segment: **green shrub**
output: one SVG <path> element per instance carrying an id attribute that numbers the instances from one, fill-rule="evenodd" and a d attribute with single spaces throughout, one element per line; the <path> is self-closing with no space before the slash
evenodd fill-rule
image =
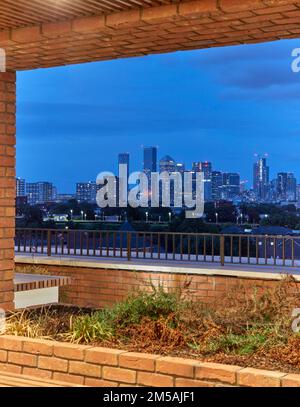
<path id="1" fill-rule="evenodd" d="M 228 354 L 247 355 L 252 354 L 264 346 L 267 340 L 267 336 L 265 332 L 261 331 L 250 330 L 242 334 L 236 334 L 231 332 L 214 339 L 210 342 L 208 350 L 214 353 L 220 351 L 224 352 Z"/>
<path id="2" fill-rule="evenodd" d="M 112 339 L 113 335 L 113 330 L 111 326 L 106 323 L 105 319 L 101 319 L 100 312 L 91 315 L 87 315 L 76 317 L 70 324 L 70 332 L 65 335 L 65 339 L 71 342 L 80 343 L 90 343 L 99 341 L 103 341 Z"/>
<path id="3" fill-rule="evenodd" d="M 114 325 L 121 327 L 126 327 L 140 323 L 141 319 L 148 318 L 152 320 L 157 320 L 162 317 L 166 318 L 171 314 L 175 314 L 178 310 L 180 306 L 180 299 L 178 294 L 167 292 L 160 286 L 157 288 L 153 288 L 153 291 L 149 293 L 141 291 L 135 294 L 130 295 L 127 299 L 115 305 L 112 309 L 104 311 L 106 318 Z"/>
<path id="4" fill-rule="evenodd" d="M 117 335 L 120 330 L 140 323 L 144 318 L 148 318 L 152 320 L 157 320 L 160 318 L 167 318 L 169 315 L 176 314 L 182 304 L 179 294 L 166 292 L 160 285 L 158 288 L 153 287 L 152 291 L 149 293 L 142 291 L 132 294 L 126 299 L 110 308 L 95 312 L 91 315 L 80 316 L 75 318 L 70 325 L 70 333 L 66 335 L 67 339 L 73 342 L 87 343 L 108 340 Z"/>

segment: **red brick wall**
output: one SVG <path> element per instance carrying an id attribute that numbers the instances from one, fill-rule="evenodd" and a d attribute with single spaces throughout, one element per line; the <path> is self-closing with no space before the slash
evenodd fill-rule
<path id="1" fill-rule="evenodd" d="M 173 4 L 158 5 L 157 1 L 151 2 L 158 7 L 139 7 L 139 2 L 130 2 L 136 4 L 135 9 L 110 13 L 106 16 L 97 16 L 94 8 L 85 6 L 88 16 L 67 20 L 67 14 L 61 21 L 48 10 L 49 16 L 43 24 L 34 25 L 34 20 L 26 26 L 12 28 L 1 31 L 0 40 L 1 46 L 7 47 L 9 68 L 20 70 L 63 65 L 159 53 L 253 43 L 299 37 L 300 11 L 300 2 L 293 0 L 195 0 Z M 13 17 L 16 13 L 9 8 L 6 12 Z M 32 15 L 39 15 L 33 8 Z M 28 14 L 27 21 L 33 18 Z M 71 52 L 65 52 L 66 47 Z M 116 2 L 111 1 L 112 6 Z"/>
<path id="2" fill-rule="evenodd" d="M 173 357 L 162 357 L 158 355 L 135 353 L 112 349 L 71 344 L 9 336 L 0 336 L 0 372 L 6 372 L 16 374 L 20 374 L 93 387 L 151 386 L 152 387 L 180 387 L 184 386 L 197 387 L 241 386 L 254 387 L 300 387 L 300 375 L 277 372 L 212 363 L 205 363 L 195 360 Z"/>
<path id="3" fill-rule="evenodd" d="M 13 284 L 14 252 L 14 245 L 13 241 L 15 225 L 15 135 L 16 131 L 15 124 L 16 94 L 16 77 L 15 72 L 0 73 L 0 307 L 10 310 L 13 306 Z"/>
<path id="4" fill-rule="evenodd" d="M 204 302 L 209 302 L 215 300 L 229 290 L 242 284 L 244 288 L 251 290 L 255 287 L 262 290 L 267 287 L 271 287 L 278 283 L 278 280 L 253 279 L 228 276 L 215 276 L 191 274 L 190 275 L 174 273 L 140 272 L 111 269 L 105 269 L 81 267 L 63 266 L 54 266 L 46 265 L 42 267 L 48 269 L 51 274 L 64 276 L 72 278 L 72 282 L 69 286 L 61 288 L 61 301 L 84 307 L 100 307 L 109 306 L 125 298 L 131 292 L 138 289 L 151 289 L 151 284 L 157 285 L 162 284 L 169 289 L 180 289 L 191 298 L 199 299 Z M 18 267 L 21 271 L 24 266 L 28 269 L 28 264 L 20 264 L 18 261 Z M 295 285 L 295 289 L 300 289 L 300 283 Z"/>

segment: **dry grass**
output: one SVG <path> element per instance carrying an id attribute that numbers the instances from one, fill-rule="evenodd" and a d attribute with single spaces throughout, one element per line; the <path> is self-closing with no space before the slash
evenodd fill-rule
<path id="1" fill-rule="evenodd" d="M 183 295 L 183 291 L 167 292 L 161 287 L 153 287 L 150 293 L 140 292 L 132 295 L 126 300 L 109 309 L 92 312 L 54 308 L 45 308 L 40 311 L 25 311 L 12 315 L 8 318 L 7 333 L 35 338 L 46 338 L 79 343 L 87 343 L 104 346 L 124 348 L 130 350 L 171 355 L 179 355 L 212 361 L 296 372 L 300 371 L 300 336 L 292 332 L 292 309 L 300 307 L 300 297 L 297 286 L 291 277 L 285 277 L 271 288 L 256 288 L 250 289 L 242 283 L 234 287 L 220 300 L 208 305 L 200 302 L 191 302 Z"/>

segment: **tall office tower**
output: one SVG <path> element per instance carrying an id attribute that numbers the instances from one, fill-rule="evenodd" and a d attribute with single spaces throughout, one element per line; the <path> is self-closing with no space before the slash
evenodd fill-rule
<path id="1" fill-rule="evenodd" d="M 293 173 L 288 173 L 287 178 L 287 201 L 292 202 L 298 201 L 297 200 L 297 181 Z"/>
<path id="2" fill-rule="evenodd" d="M 150 203 L 152 189 L 151 184 L 151 173 L 156 172 L 157 172 L 157 148 L 155 147 L 144 147 L 144 157 L 143 164 L 144 172 L 147 176 L 148 180 L 148 199 Z"/>
<path id="3" fill-rule="evenodd" d="M 166 155 L 160 160 L 159 165 L 159 172 L 162 173 L 166 172 L 170 174 L 176 172 L 177 167 L 176 163 L 174 159 L 168 155 Z M 175 187 L 173 179 L 170 183 L 170 195 L 171 193 L 170 199 L 171 207 L 175 206 L 174 205 L 174 193 Z M 162 198 L 162 184 L 160 184 L 160 198 Z"/>
<path id="4" fill-rule="evenodd" d="M 176 171 L 182 174 L 182 175 L 184 174 L 186 170 L 185 168 L 185 164 L 183 163 L 177 163 L 176 166 Z"/>
<path id="5" fill-rule="evenodd" d="M 288 173 L 280 172 L 282 173 L 278 173 L 277 180 L 277 199 L 280 201 L 285 202 L 289 201 L 294 203 L 297 199 L 297 181 L 293 173 Z"/>
<path id="6" fill-rule="evenodd" d="M 120 153 L 118 157 L 118 163 L 119 165 L 124 164 L 122 165 L 127 165 L 127 178 L 129 178 L 129 171 L 130 161 L 130 157 L 129 153 Z"/>
<path id="7" fill-rule="evenodd" d="M 55 188 L 52 183 L 46 182 L 39 182 L 35 183 L 26 183 L 26 194 L 28 198 L 28 204 L 33 205 L 41 203 L 50 202 L 54 200 Z"/>
<path id="8" fill-rule="evenodd" d="M 171 172 L 176 172 L 176 163 L 174 159 L 168 155 L 166 155 L 160 160 L 159 165 L 160 169 L 160 173 L 164 172 L 173 173 Z"/>
<path id="9" fill-rule="evenodd" d="M 80 202 L 95 202 L 96 200 L 97 192 L 99 188 L 99 186 L 95 183 L 97 182 L 93 182 L 89 181 L 91 182 L 77 183 L 76 186 L 76 199 Z"/>
<path id="10" fill-rule="evenodd" d="M 240 175 L 237 173 L 223 173 L 223 182 L 222 195 L 223 199 L 227 199 L 230 200 L 234 199 L 239 196 L 240 192 Z"/>
<path id="11" fill-rule="evenodd" d="M 26 184 L 25 179 L 17 178 L 16 179 L 16 195 L 17 197 L 21 196 L 25 196 L 26 194 Z"/>
<path id="12" fill-rule="evenodd" d="M 277 197 L 278 201 L 287 201 L 287 186 L 288 174 L 283 172 L 277 174 Z"/>
<path id="13" fill-rule="evenodd" d="M 297 207 L 299 210 L 300 206 L 300 184 L 298 184 L 297 187 Z"/>
<path id="14" fill-rule="evenodd" d="M 58 192 L 57 187 L 53 186 L 52 193 L 52 199 L 53 201 L 57 201 L 58 197 Z"/>
<path id="15" fill-rule="evenodd" d="M 145 147 L 144 150 L 144 158 L 143 165 L 144 171 L 150 180 L 151 174 L 152 172 L 156 172 L 157 170 L 157 148 L 155 147 Z"/>
<path id="16" fill-rule="evenodd" d="M 267 166 L 267 162 L 266 158 L 262 158 L 260 157 L 257 162 L 254 163 L 253 170 L 253 189 L 257 198 L 258 201 L 267 201 L 268 199 L 269 185 L 269 166 Z"/>
<path id="17" fill-rule="evenodd" d="M 270 181 L 269 195 L 269 198 L 270 202 L 277 202 L 278 200 L 278 182 L 277 178 Z"/>
<path id="18" fill-rule="evenodd" d="M 39 188 L 38 183 L 26 183 L 26 194 L 28 198 L 28 204 L 30 205 L 34 205 L 38 203 L 39 201 Z"/>
<path id="19" fill-rule="evenodd" d="M 211 201 L 212 199 L 212 163 L 207 161 L 200 163 L 200 172 L 201 170 L 204 174 L 204 198 L 205 202 Z"/>
<path id="20" fill-rule="evenodd" d="M 201 170 L 201 162 L 193 162 L 192 165 L 192 172 L 200 172 Z"/>
<path id="21" fill-rule="evenodd" d="M 213 171 L 212 174 L 212 199 L 213 201 L 217 201 L 221 199 L 222 188 L 223 184 L 223 179 L 222 172 L 218 171 Z"/>

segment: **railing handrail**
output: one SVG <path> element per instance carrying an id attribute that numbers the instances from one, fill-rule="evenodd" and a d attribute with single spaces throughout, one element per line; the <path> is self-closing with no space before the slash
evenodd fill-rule
<path id="1" fill-rule="evenodd" d="M 19 231 L 39 231 L 48 232 L 48 231 L 56 233 L 56 232 L 61 233 L 75 232 L 82 233 L 105 233 L 140 234 L 145 234 L 168 235 L 179 235 L 190 236 L 211 236 L 238 237 L 244 237 L 275 238 L 287 238 L 300 239 L 300 231 L 299 236 L 295 235 L 280 235 L 262 234 L 246 233 L 242 234 L 238 234 L 232 233 L 233 234 L 224 233 L 190 232 L 179 232 L 167 231 L 163 232 L 157 231 L 131 231 L 99 229 L 100 230 L 75 229 L 59 229 L 37 228 L 22 228 L 18 227 L 14 230 Z"/>
<path id="2" fill-rule="evenodd" d="M 56 255 L 66 255 L 123 258 L 130 260 L 134 258 L 207 262 L 219 263 L 223 266 L 228 263 L 247 263 L 247 264 L 300 267 L 300 236 L 284 235 L 253 234 L 203 233 L 198 232 L 146 231 L 103 230 L 24 228 L 17 228 L 15 240 L 16 251 L 20 253 L 30 253 L 45 254 L 49 256 Z"/>

